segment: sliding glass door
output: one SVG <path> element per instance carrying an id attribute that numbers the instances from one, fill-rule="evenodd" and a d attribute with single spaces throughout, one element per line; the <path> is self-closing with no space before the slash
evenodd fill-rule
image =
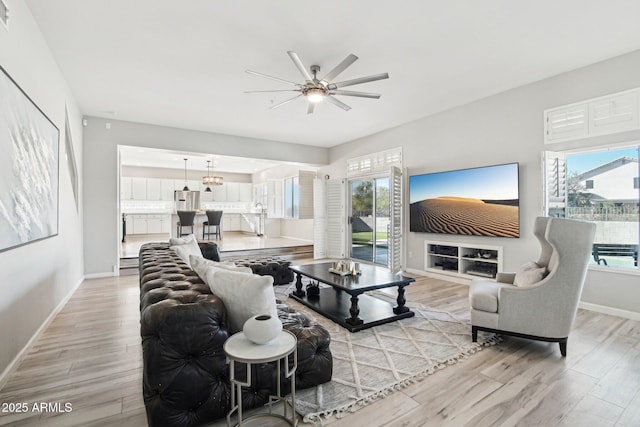
<path id="1" fill-rule="evenodd" d="M 349 185 L 350 191 L 351 210 L 349 220 L 351 233 L 350 254 L 352 258 L 384 265 L 388 265 L 389 255 L 390 207 L 389 177 L 352 180 Z"/>

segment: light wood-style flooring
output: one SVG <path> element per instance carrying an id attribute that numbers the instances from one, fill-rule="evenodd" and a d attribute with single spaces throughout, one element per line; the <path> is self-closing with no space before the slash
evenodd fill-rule
<path id="1" fill-rule="evenodd" d="M 568 346 L 568 357 L 561 358 L 557 344 L 535 342 L 506 337 L 502 343 L 484 349 L 466 360 L 446 368 L 412 385 L 340 419 L 332 419 L 324 423 L 333 427 L 352 426 L 380 427 L 455 426 L 640 426 L 640 322 L 580 310 Z M 0 409 L 9 409 L 8 404 L 27 403 L 27 412 L 0 412 L 0 425 L 31 426 L 146 426 L 146 419 L 141 390 L 142 367 L 138 309 L 139 299 L 137 276 L 124 276 L 116 278 L 92 279 L 84 282 L 36 341 L 0 391 Z M 467 287 L 436 279 L 420 278 L 407 289 L 407 300 L 450 312 L 462 318 L 468 317 Z M 71 412 L 39 412 L 33 410 L 33 403 L 57 403 L 62 411 L 66 403 L 71 404 Z M 227 422 L 221 420 L 211 425 L 222 426 Z"/>

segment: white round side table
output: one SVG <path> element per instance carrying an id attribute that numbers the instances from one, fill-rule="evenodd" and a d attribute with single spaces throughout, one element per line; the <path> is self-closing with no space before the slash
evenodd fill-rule
<path id="1" fill-rule="evenodd" d="M 284 425 L 296 426 L 295 398 L 295 372 L 297 368 L 297 339 L 291 332 L 284 330 L 272 341 L 263 345 L 258 345 L 248 340 L 242 331 L 233 335 L 224 343 L 224 349 L 229 363 L 231 387 L 231 409 L 227 416 L 227 425 L 231 427 L 231 416 L 237 411 L 237 426 L 241 427 L 258 426 L 264 426 L 264 418 L 283 421 Z M 278 382 L 277 383 L 275 396 L 269 396 L 268 404 L 269 408 L 268 413 L 254 415 L 243 420 L 242 397 L 241 393 L 242 387 L 251 387 L 251 373 L 252 365 L 276 361 Z M 281 393 L 281 364 L 285 366 L 285 377 L 290 378 L 291 390 L 291 416 L 287 415 L 287 403 Z M 235 378 L 235 362 L 240 362 L 246 364 L 246 383 Z M 283 415 L 272 413 L 272 404 L 283 400 L 284 411 Z M 289 368 L 290 358 L 293 354 L 293 365 Z"/>

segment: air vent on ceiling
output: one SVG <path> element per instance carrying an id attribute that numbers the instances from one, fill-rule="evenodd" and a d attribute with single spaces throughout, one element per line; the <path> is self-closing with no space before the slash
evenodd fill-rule
<path id="1" fill-rule="evenodd" d="M 4 25 L 7 29 L 8 28 L 9 10 L 4 0 L 0 0 L 0 20 Z"/>

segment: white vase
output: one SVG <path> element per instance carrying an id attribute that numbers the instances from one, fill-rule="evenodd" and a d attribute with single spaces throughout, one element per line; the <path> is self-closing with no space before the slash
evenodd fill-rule
<path id="1" fill-rule="evenodd" d="M 276 338 L 282 330 L 282 324 L 279 318 L 266 314 L 264 315 L 257 315 L 250 318 L 243 324 L 243 331 L 246 337 L 255 344 L 266 344 Z"/>

